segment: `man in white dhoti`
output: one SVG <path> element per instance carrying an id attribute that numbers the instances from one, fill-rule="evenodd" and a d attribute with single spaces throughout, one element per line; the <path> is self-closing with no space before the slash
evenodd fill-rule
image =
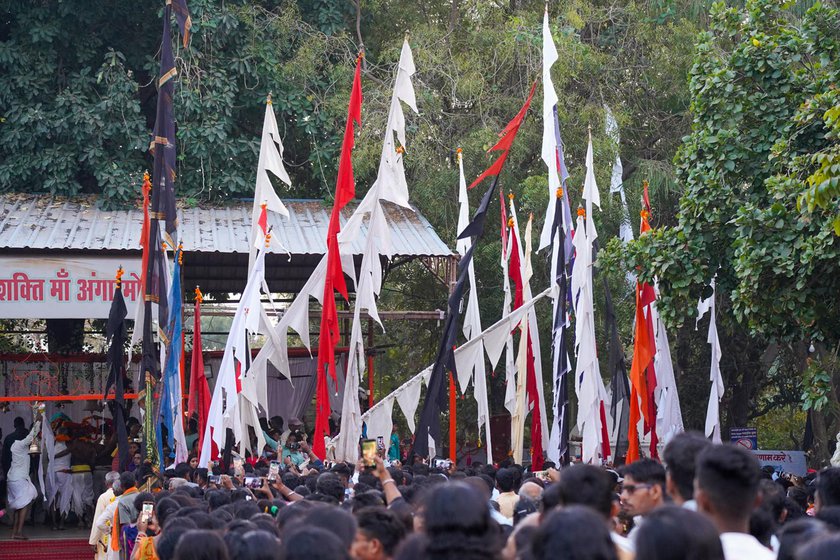
<path id="1" fill-rule="evenodd" d="M 30 505 L 39 494 L 29 477 L 30 467 L 29 445 L 40 432 L 40 416 L 33 424 L 29 432 L 24 438 L 14 441 L 11 446 L 11 466 L 8 472 L 7 483 L 7 506 L 13 513 L 12 539 L 21 540 L 28 540 L 22 533 L 23 525 Z"/>
<path id="2" fill-rule="evenodd" d="M 96 560 L 106 560 L 109 547 L 111 533 L 109 521 L 113 519 L 113 509 L 112 507 L 110 517 L 106 517 L 100 524 L 99 519 L 111 503 L 116 501 L 116 494 L 114 488 L 114 484 L 119 482 L 119 473 L 115 471 L 111 471 L 105 475 L 105 492 L 99 496 L 96 505 L 89 540 L 89 544 L 94 547 Z"/>

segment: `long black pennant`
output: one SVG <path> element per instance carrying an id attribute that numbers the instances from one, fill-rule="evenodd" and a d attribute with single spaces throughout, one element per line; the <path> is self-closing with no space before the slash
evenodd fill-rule
<path id="1" fill-rule="evenodd" d="M 568 464 L 570 459 L 569 444 L 568 399 L 568 381 L 569 365 L 567 345 L 568 285 L 568 269 L 565 248 L 565 229 L 563 225 L 563 197 L 557 196 L 551 236 L 552 241 L 558 238 L 558 254 L 553 281 L 558 287 L 558 296 L 559 300 L 553 320 L 552 335 L 552 358 L 554 389 L 554 413 L 558 422 L 560 437 L 558 444 L 558 454 L 563 464 Z"/>
<path id="2" fill-rule="evenodd" d="M 459 235 L 459 239 L 466 237 L 465 233 L 474 232 L 473 244 L 458 264 L 457 279 L 448 300 L 447 311 L 444 326 L 444 331 L 430 377 L 425 399 L 422 407 L 412 454 L 423 457 L 429 457 L 429 435 L 436 442 L 440 442 L 440 416 L 448 407 L 447 389 L 448 391 L 447 373 L 451 371 L 457 378 L 457 373 L 454 355 L 454 347 L 456 339 L 460 305 L 468 276 L 468 270 L 478 241 L 483 234 L 489 202 L 492 198 L 498 183 L 498 174 L 486 192 L 472 220 Z"/>
<path id="3" fill-rule="evenodd" d="M 128 444 L 126 422 L 125 399 L 125 365 L 124 348 L 127 338 L 127 328 L 125 320 L 127 312 L 121 286 L 116 286 L 106 328 L 106 339 L 109 344 L 107 355 L 107 360 L 109 371 L 104 392 L 106 398 L 113 386 L 115 394 L 112 412 L 116 428 L 120 469 L 128 463 Z"/>

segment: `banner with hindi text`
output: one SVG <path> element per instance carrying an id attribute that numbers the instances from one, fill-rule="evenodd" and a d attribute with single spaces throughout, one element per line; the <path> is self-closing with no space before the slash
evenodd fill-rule
<path id="1" fill-rule="evenodd" d="M 115 290 L 115 273 L 121 265 L 126 270 L 121 283 L 127 307 L 131 310 L 142 296 L 140 282 L 141 257 L 94 257 L 0 256 L 0 317 L 8 319 L 52 319 L 63 318 L 92 319 L 107 318 Z"/>

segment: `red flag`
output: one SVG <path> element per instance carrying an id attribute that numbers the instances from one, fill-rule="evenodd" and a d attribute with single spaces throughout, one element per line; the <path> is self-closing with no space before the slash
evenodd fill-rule
<path id="1" fill-rule="evenodd" d="M 475 180 L 469 185 L 470 190 L 487 177 L 498 175 L 503 167 L 512 145 L 515 138 L 527 112 L 536 88 L 537 83 L 536 80 L 533 84 L 528 97 L 525 103 L 517 114 L 499 134 L 500 140 L 492 147 L 487 151 L 502 151 L 502 153 L 496 161 Z"/>
<path id="2" fill-rule="evenodd" d="M 327 372 L 336 384 L 335 351 L 340 335 L 334 291 L 338 291 L 347 301 L 348 294 L 340 257 L 337 236 L 340 230 L 340 212 L 355 195 L 355 187 L 352 160 L 352 152 L 354 144 L 354 122 L 361 125 L 362 92 L 361 87 L 361 56 L 357 59 L 353 85 L 351 92 L 337 178 L 334 204 L 329 224 L 327 239 L 327 267 L 324 287 L 318 351 L 316 390 L 316 419 L 312 450 L 317 457 L 325 458 L 325 447 L 324 436 L 328 434 L 328 420 L 330 413 L 329 395 L 326 376 Z"/>
<path id="3" fill-rule="evenodd" d="M 261 230 L 264 238 L 266 236 L 268 231 L 268 227 L 267 222 L 268 222 L 267 213 L 267 205 L 264 201 L 261 205 L 261 211 L 258 220 L 258 224 Z"/>
<path id="4" fill-rule="evenodd" d="M 656 383 L 653 361 L 656 352 L 650 306 L 655 300 L 655 291 L 651 285 L 637 282 L 636 297 L 636 308 L 633 358 L 630 373 L 631 390 L 629 444 L 627 459 L 628 463 L 639 458 L 639 448 L 637 423 L 643 417 L 646 431 L 654 430 L 651 440 L 651 455 L 655 456 L 655 440 L 656 408 L 653 393 Z M 647 210 L 642 210 L 640 230 L 642 234 L 650 230 Z"/>
<path id="5" fill-rule="evenodd" d="M 192 417 L 194 413 L 198 412 L 198 433 L 199 437 L 198 450 L 199 456 L 203 444 L 205 429 L 211 401 L 211 395 L 204 369 L 201 335 L 200 314 L 200 305 L 202 301 L 201 291 L 196 287 L 196 294 L 194 316 L 194 332 L 191 364 L 190 385 L 188 403 L 188 416 Z M 218 458 L 218 451 L 215 444 L 211 441 L 213 446 L 211 458 Z"/>
<path id="6" fill-rule="evenodd" d="M 532 411 L 531 418 L 531 457 L 533 470 L 542 470 L 544 451 L 542 445 L 542 422 L 537 385 L 532 335 L 530 328 L 527 333 L 526 376 L 526 397 L 529 411 Z M 510 256 L 509 275 L 515 286 L 515 293 L 512 310 L 518 309 L 523 303 L 524 285 L 521 270 L 521 261 L 519 257 L 519 245 L 518 232 L 513 228 L 514 223 L 512 217 L 509 225 L 512 230 Z"/>

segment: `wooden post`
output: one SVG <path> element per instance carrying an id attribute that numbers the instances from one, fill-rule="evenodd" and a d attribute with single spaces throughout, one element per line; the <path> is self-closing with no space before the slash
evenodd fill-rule
<path id="1" fill-rule="evenodd" d="M 456 405 L 457 399 L 455 382 L 454 377 L 450 371 L 449 376 L 449 392 L 450 418 L 449 435 L 450 459 L 454 464 L 457 463 L 456 444 L 457 416 Z"/>

